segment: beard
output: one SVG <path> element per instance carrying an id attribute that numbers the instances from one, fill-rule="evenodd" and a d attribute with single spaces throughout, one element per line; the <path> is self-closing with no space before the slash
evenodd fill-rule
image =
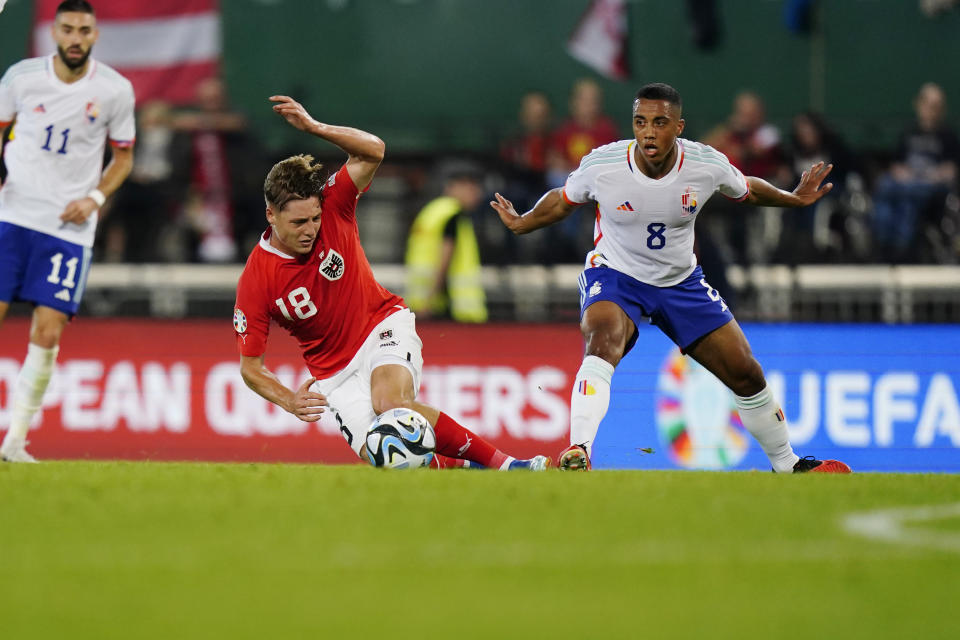
<path id="1" fill-rule="evenodd" d="M 86 63 L 92 51 L 92 47 L 85 52 L 79 59 L 72 59 L 67 56 L 67 51 L 58 45 L 57 48 L 58 55 L 63 63 L 71 70 L 75 70 L 83 67 Z"/>

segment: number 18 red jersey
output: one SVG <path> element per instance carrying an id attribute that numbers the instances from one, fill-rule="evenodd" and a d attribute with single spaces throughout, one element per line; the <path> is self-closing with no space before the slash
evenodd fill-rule
<path id="1" fill-rule="evenodd" d="M 300 257 L 290 256 L 269 244 L 271 229 L 267 229 L 250 255 L 238 283 L 234 320 L 238 349 L 243 356 L 258 356 L 264 354 L 271 319 L 276 322 L 298 340 L 308 369 L 318 379 L 328 378 L 345 367 L 349 363 L 373 328 L 387 316 L 405 305 L 402 298 L 383 288 L 375 279 L 360 242 L 355 213 L 360 194 L 344 166 L 328 180 L 322 200 L 321 225 L 311 254 Z"/>

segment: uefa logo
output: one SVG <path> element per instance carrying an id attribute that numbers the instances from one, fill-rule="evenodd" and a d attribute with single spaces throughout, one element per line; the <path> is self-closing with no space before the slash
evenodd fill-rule
<path id="1" fill-rule="evenodd" d="M 657 430 L 661 444 L 675 464 L 683 468 L 717 470 L 731 468 L 740 463 L 747 454 L 750 444 L 749 436 L 742 424 L 734 402 L 733 394 L 712 374 L 691 358 L 680 353 L 679 348 L 673 348 L 661 367 L 655 397 Z"/>

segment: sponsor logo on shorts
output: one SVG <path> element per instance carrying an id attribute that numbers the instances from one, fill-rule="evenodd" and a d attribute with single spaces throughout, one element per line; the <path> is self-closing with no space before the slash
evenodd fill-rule
<path id="1" fill-rule="evenodd" d="M 600 294 L 602 288 L 601 283 L 598 281 L 593 283 L 588 292 L 590 297 L 596 296 L 596 295 Z"/>
<path id="2" fill-rule="evenodd" d="M 681 196 L 681 207 L 682 211 L 681 216 L 687 216 L 695 213 L 698 205 L 697 194 L 692 187 L 686 187 L 684 192 Z"/>
<path id="3" fill-rule="evenodd" d="M 319 268 L 319 272 L 326 278 L 332 282 L 341 278 L 345 269 L 345 263 L 343 258 L 339 253 L 331 248 L 321 262 Z"/>
<path id="4" fill-rule="evenodd" d="M 71 298 L 69 291 L 67 289 L 63 289 L 57 293 L 54 297 L 59 300 L 69 302 Z"/>
<path id="5" fill-rule="evenodd" d="M 247 325 L 247 321 L 244 313 L 238 308 L 236 308 L 234 313 L 233 320 L 234 327 L 237 333 L 242 334 L 246 333 Z"/>

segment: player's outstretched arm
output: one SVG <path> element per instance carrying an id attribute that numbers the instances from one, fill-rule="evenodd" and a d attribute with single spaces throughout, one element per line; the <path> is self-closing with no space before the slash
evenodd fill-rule
<path id="1" fill-rule="evenodd" d="M 347 170 L 358 190 L 363 191 L 370 183 L 384 157 L 385 143 L 375 135 L 354 128 L 324 124 L 312 118 L 302 105 L 290 97 L 277 95 L 269 98 L 274 103 L 273 110 L 280 115 L 290 124 L 296 128 L 326 140 L 342 149 L 349 157 L 346 164 Z"/>
<path id="2" fill-rule="evenodd" d="M 102 194 L 103 198 L 109 197 L 120 187 L 130 173 L 133 167 L 134 157 L 132 147 L 113 147 L 111 161 L 104 170 L 100 181 L 96 189 Z M 60 216 L 61 223 L 83 224 L 94 211 L 100 208 L 101 203 L 88 196 L 69 202 Z"/>
<path id="3" fill-rule="evenodd" d="M 747 180 L 750 192 L 745 202 L 762 206 L 803 207 L 812 204 L 831 191 L 833 187 L 832 183 L 820 185 L 832 169 L 833 165 L 819 162 L 804 172 L 798 185 L 791 193 L 780 189 L 760 178 L 749 176 Z"/>
<path id="4" fill-rule="evenodd" d="M 525 234 L 535 230 L 555 223 L 567 217 L 575 210 L 576 206 L 568 203 L 562 195 L 562 188 L 555 188 L 544 194 L 531 210 L 521 215 L 516 212 L 512 203 L 497 192 L 494 199 L 490 204 L 498 214 L 503 224 L 515 234 Z"/>
<path id="5" fill-rule="evenodd" d="M 320 419 L 320 415 L 328 404 L 324 395 L 308 390 L 316 378 L 308 378 L 295 392 L 288 388 L 280 382 L 276 375 L 264 366 L 264 356 L 241 356 L 241 374 L 245 383 L 256 393 L 306 422 L 314 422 Z"/>

